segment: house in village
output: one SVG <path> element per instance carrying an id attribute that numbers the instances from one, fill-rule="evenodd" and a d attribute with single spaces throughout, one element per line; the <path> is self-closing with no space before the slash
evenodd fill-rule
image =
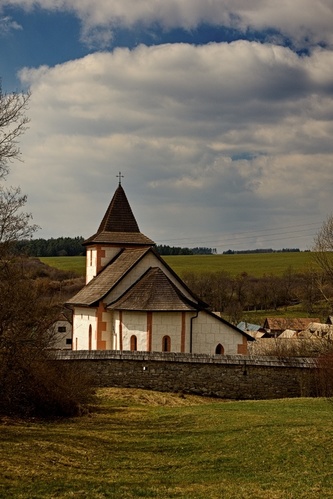
<path id="1" fill-rule="evenodd" d="M 265 338 L 270 337 L 270 336 L 267 332 L 262 326 L 255 324 L 250 323 L 243 321 L 242 321 L 237 324 L 237 327 L 243 331 L 244 331 L 251 335 L 254 339 Z"/>
<path id="2" fill-rule="evenodd" d="M 320 322 L 319 318 L 294 318 L 272 317 L 267 317 L 264 322 L 263 327 L 267 332 L 270 337 L 278 337 L 286 330 L 290 331 L 294 331 L 296 334 L 307 329 L 309 325 L 313 322 Z"/>
<path id="3" fill-rule="evenodd" d="M 68 313 L 68 311 L 63 311 L 59 316 L 57 320 L 52 325 L 48 330 L 50 337 L 50 348 L 58 350 L 72 350 L 72 317 Z"/>
<path id="4" fill-rule="evenodd" d="M 66 304 L 73 309 L 73 350 L 120 350 L 194 353 L 207 354 L 247 354 L 247 341 L 253 341 L 252 337 L 210 311 L 207 304 L 194 295 L 186 285 L 167 264 L 156 251 L 154 242 L 141 233 L 120 181 L 96 233 L 85 241 L 86 251 L 86 285 Z"/>

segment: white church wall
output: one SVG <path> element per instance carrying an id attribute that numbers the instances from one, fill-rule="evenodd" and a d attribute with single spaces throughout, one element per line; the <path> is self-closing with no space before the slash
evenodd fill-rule
<path id="1" fill-rule="evenodd" d="M 98 263 L 97 258 L 97 247 L 92 247 L 87 249 L 86 256 L 86 284 L 92 280 L 97 274 L 97 267 Z M 120 248 L 103 246 L 99 249 L 106 255 L 103 257 L 101 257 L 101 261 L 100 263 L 102 267 L 105 267 L 116 255 L 120 250 Z"/>
<path id="2" fill-rule="evenodd" d="M 102 314 L 102 322 L 104 323 L 105 327 L 101 334 L 101 340 L 106 342 L 105 343 L 105 348 L 106 350 L 110 350 L 114 349 L 114 341 L 113 337 L 114 335 L 113 330 L 114 332 L 113 321 L 113 316 L 112 312 L 108 311 L 103 311 Z"/>
<path id="3" fill-rule="evenodd" d="M 92 280 L 96 275 L 97 261 L 97 252 L 96 248 L 91 248 L 86 250 L 86 284 Z"/>
<path id="4" fill-rule="evenodd" d="M 80 307 L 75 307 L 73 317 L 73 350 L 87 350 L 91 347 L 92 351 L 97 349 L 97 324 L 96 309 Z M 91 345 L 89 339 L 89 335 L 90 325 L 91 327 Z"/>
<path id="5" fill-rule="evenodd" d="M 121 248 L 113 247 L 102 246 L 102 251 L 104 251 L 105 255 L 105 256 L 101 258 L 101 266 L 104 267 L 119 253 L 120 249 Z"/>
<path id="6" fill-rule="evenodd" d="M 192 345 L 193 353 L 197 353 L 214 355 L 217 345 L 221 344 L 223 347 L 225 355 L 233 355 L 238 354 L 238 345 L 243 343 L 243 337 L 241 333 L 239 333 L 227 325 L 203 311 L 201 311 L 196 319 L 193 320 L 193 341 Z"/>
<path id="7" fill-rule="evenodd" d="M 171 352 L 181 352 L 181 345 L 182 323 L 182 316 L 181 312 L 154 312 L 152 315 L 152 351 L 162 352 L 162 341 L 164 336 L 169 336 L 171 341 Z"/>
<path id="8" fill-rule="evenodd" d="M 131 348 L 130 340 L 132 335 L 135 335 L 137 339 L 137 351 L 148 351 L 147 322 L 147 312 L 125 312 L 125 310 L 122 314 L 122 328 L 123 346 L 123 350 L 130 350 Z"/>

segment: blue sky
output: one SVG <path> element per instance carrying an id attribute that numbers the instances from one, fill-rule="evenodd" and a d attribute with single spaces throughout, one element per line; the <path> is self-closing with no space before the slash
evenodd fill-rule
<path id="1" fill-rule="evenodd" d="M 322 222 L 332 213 L 333 163 L 332 131 L 333 127 L 333 0 L 265 0 L 146 0 L 97 0 L 93 2 L 74 0 L 0 0 L 0 75 L 4 92 L 31 90 L 28 115 L 32 123 L 20 142 L 24 162 L 14 162 L 5 184 L 18 185 L 28 196 L 28 209 L 41 229 L 36 237 L 89 236 L 95 232 L 117 185 L 117 172 L 124 173 L 123 185 L 141 230 L 158 243 L 185 246 L 212 246 L 220 252 L 229 249 L 298 247 L 309 250 Z"/>

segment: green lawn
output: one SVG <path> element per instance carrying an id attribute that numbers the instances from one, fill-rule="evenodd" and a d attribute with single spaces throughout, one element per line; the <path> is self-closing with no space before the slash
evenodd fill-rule
<path id="1" fill-rule="evenodd" d="M 142 498 L 263 499 L 318 499 L 333 497 L 333 405 L 323 399 L 291 399 L 271 401 L 235 401 L 229 402 L 134 390 L 104 389 L 99 392 L 101 404 L 99 410 L 80 419 L 52 422 L 0 420 L 0 497 L 28 499 L 35 498 Z"/>
<path id="2" fill-rule="evenodd" d="M 228 255 L 187 255 L 167 256 L 163 257 L 176 273 L 181 275 L 188 271 L 199 272 L 211 272 L 226 271 L 233 275 L 241 274 L 243 272 L 259 277 L 267 274 L 281 275 L 289 268 L 296 272 L 300 272 L 308 270 L 314 266 L 313 258 L 313 254 L 309 252 L 296 252 L 294 253 L 278 253 L 256 254 Z M 73 270 L 81 275 L 85 275 L 85 257 L 41 257 L 41 261 L 57 268 L 65 270 Z"/>

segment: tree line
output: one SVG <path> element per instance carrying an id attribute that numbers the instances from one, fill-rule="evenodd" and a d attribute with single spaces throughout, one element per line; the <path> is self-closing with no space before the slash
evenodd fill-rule
<path id="1" fill-rule="evenodd" d="M 20 254 L 24 253 L 29 256 L 40 257 L 69 256 L 78 256 L 85 255 L 86 251 L 83 245 L 84 239 L 81 235 L 76 237 L 62 237 L 45 239 L 41 238 L 26 240 L 20 240 L 15 243 L 16 252 Z"/>
<path id="2" fill-rule="evenodd" d="M 159 254 L 164 256 L 171 255 L 207 255 L 216 254 L 217 252 L 216 248 L 200 247 L 191 248 L 183 247 L 178 247 L 166 245 L 156 245 L 156 248 Z"/>
<path id="3" fill-rule="evenodd" d="M 275 250 L 271 248 L 265 248 L 267 249 L 260 248 L 262 249 L 257 249 L 237 250 L 232 250 L 230 249 L 223 252 L 223 254 L 244 254 L 263 253 L 271 253 L 300 252 L 300 248 L 286 248 Z"/>
<path id="4" fill-rule="evenodd" d="M 86 254 L 85 246 L 83 246 L 84 239 L 81 235 L 74 237 L 63 237 L 44 239 L 45 238 L 27 239 L 19 240 L 15 242 L 15 247 L 18 254 L 24 253 L 29 256 L 40 257 L 71 256 L 81 256 Z M 166 245 L 156 245 L 156 248 L 159 254 L 164 255 L 201 255 L 216 254 L 216 248 L 200 247 L 191 248 L 183 247 L 178 247 Z"/>

